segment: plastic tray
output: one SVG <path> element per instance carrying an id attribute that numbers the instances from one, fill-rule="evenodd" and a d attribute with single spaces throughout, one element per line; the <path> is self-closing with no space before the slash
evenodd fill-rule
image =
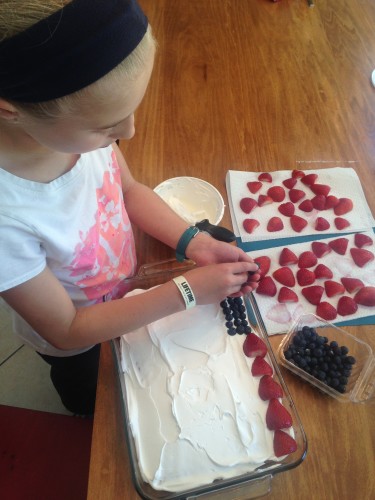
<path id="1" fill-rule="evenodd" d="M 310 384 L 341 402 L 368 403 L 375 403 L 375 359 L 373 355 L 371 347 L 367 344 L 344 330 L 312 314 L 307 314 L 299 317 L 281 343 L 278 350 L 278 356 L 280 364 Z M 354 356 L 357 362 L 353 365 L 352 372 L 349 378 L 345 393 L 341 393 L 326 384 L 305 371 L 292 362 L 285 358 L 285 352 L 292 343 L 294 338 L 304 326 L 311 326 L 315 328 L 320 336 L 327 337 L 329 342 L 335 341 L 341 346 L 346 346 L 349 350 L 349 355 Z"/>
<path id="2" fill-rule="evenodd" d="M 284 472 L 297 466 L 304 460 L 307 452 L 307 439 L 296 409 L 282 376 L 266 334 L 252 325 L 253 330 L 262 337 L 268 348 L 268 358 L 274 370 L 274 377 L 282 386 L 284 393 L 282 403 L 289 411 L 293 419 L 293 428 L 297 445 L 297 451 L 278 462 L 271 461 L 262 465 L 258 469 L 247 474 L 224 480 L 219 480 L 205 486 L 178 493 L 174 493 L 166 491 L 157 491 L 143 481 L 138 465 L 136 447 L 132 434 L 130 424 L 125 381 L 122 375 L 120 353 L 120 341 L 116 340 L 112 342 L 121 388 L 125 433 L 131 465 L 133 482 L 138 493 L 143 499 L 154 500 L 160 499 L 167 500 L 197 499 L 238 500 L 255 498 L 267 494 L 271 489 L 271 481 L 274 474 Z M 162 263 L 158 263 L 148 266 L 146 274 L 144 268 L 140 270 L 140 275 L 132 279 L 133 288 L 146 288 L 157 285 L 156 281 L 164 282 L 183 269 L 173 261 L 165 261 Z M 245 298 L 245 304 L 248 310 L 248 318 L 254 317 L 250 301 Z M 195 263 L 187 262 L 184 267 L 191 268 Z M 160 269 L 161 265 L 168 268 L 164 273 Z M 156 278 L 154 270 L 158 269 Z"/>

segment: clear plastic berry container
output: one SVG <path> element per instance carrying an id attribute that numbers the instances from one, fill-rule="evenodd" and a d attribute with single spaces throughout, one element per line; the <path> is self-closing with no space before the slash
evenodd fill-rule
<path id="1" fill-rule="evenodd" d="M 341 402 L 366 403 L 375 403 L 375 358 L 369 345 L 342 329 L 312 314 L 307 314 L 299 317 L 281 343 L 278 350 L 278 359 L 280 364 L 310 384 Z M 318 337 L 325 338 L 325 342 L 321 341 L 313 347 L 314 337 L 310 343 L 306 328 L 314 329 Z M 304 326 L 307 337 L 301 346 L 301 337 L 303 340 Z M 309 358 L 314 358 L 318 361 L 311 365 Z M 342 376 L 346 379 L 346 383 L 339 383 Z M 315 352 L 321 355 L 317 358 L 314 356 Z M 310 373 L 305 369 L 310 365 Z M 299 358 L 307 358 L 304 362 Z M 338 385 L 333 379 L 339 380 Z M 346 348 L 340 352 L 341 347 Z M 322 356 L 318 351 L 323 351 Z"/>

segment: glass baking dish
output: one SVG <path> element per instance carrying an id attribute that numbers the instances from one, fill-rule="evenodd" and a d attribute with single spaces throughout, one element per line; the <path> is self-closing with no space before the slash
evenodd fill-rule
<path id="1" fill-rule="evenodd" d="M 278 357 L 279 363 L 306 382 L 311 384 L 322 392 L 329 395 L 338 401 L 342 402 L 365 403 L 375 403 L 375 359 L 370 346 L 366 343 L 342 329 L 320 318 L 313 314 L 305 314 L 298 318 L 284 338 L 279 347 L 278 352 Z M 343 392 L 340 392 L 323 381 L 317 378 L 317 374 L 313 375 L 308 373 L 293 361 L 287 359 L 285 354 L 289 347 L 299 343 L 297 336 L 302 329 L 310 326 L 315 328 L 316 333 L 321 337 L 325 337 L 327 341 L 327 345 L 335 341 L 339 347 L 343 346 L 348 350 L 347 355 L 353 357 L 355 362 L 350 369 L 350 374 L 347 379 L 347 385 L 343 388 Z M 328 350 L 331 357 L 334 357 L 335 352 Z M 305 350 L 308 346 L 302 346 Z M 329 356 L 326 361 L 330 361 Z"/>
<path id="2" fill-rule="evenodd" d="M 121 366 L 121 360 L 120 339 L 115 339 L 112 344 L 120 381 L 125 432 L 132 473 L 133 484 L 141 498 L 150 500 L 215 499 L 219 500 L 248 499 L 260 497 L 270 492 L 273 475 L 284 472 L 297 466 L 304 460 L 307 452 L 307 439 L 296 409 L 279 369 L 274 355 L 266 334 L 263 333 L 261 327 L 255 327 L 250 318 L 254 317 L 251 301 L 246 298 L 245 304 L 252 330 L 260 336 L 266 344 L 268 350 L 267 359 L 273 368 L 274 378 L 282 387 L 284 393 L 282 403 L 292 416 L 294 437 L 297 444 L 297 450 L 280 461 L 269 461 L 259 466 L 256 470 L 227 479 L 220 479 L 203 486 L 176 493 L 169 491 L 156 490 L 143 480 L 138 463 L 136 446 L 131 429 L 126 385 Z M 131 289 L 141 288 L 146 289 L 166 281 L 185 270 L 193 267 L 194 263 L 190 261 L 179 264 L 174 261 L 165 261 L 141 268 L 137 276 L 128 280 Z"/>

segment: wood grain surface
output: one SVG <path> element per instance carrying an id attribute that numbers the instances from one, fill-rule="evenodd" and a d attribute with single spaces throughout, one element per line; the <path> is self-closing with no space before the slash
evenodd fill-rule
<path id="1" fill-rule="evenodd" d="M 153 76 L 144 101 L 136 114 L 136 136 L 129 142 L 119 144 L 136 178 L 153 188 L 165 179 L 183 175 L 199 177 L 215 185 L 227 201 L 224 180 L 227 169 L 260 171 L 295 168 L 312 169 L 339 166 L 354 168 L 360 178 L 370 207 L 375 215 L 375 90 L 369 81 L 375 66 L 375 0 L 315 0 L 315 7 L 309 8 L 307 0 L 282 0 L 276 3 L 265 0 L 140 0 L 158 39 L 158 51 Z M 282 372 L 298 411 L 308 439 L 308 452 L 305 461 L 295 469 L 274 476 L 268 498 L 282 500 L 369 500 L 375 498 L 375 405 L 341 404 L 303 383 L 284 370 Z M 103 344 L 92 445 L 88 500 L 139 499 L 132 484 L 124 434 L 118 380 L 110 344 Z M 174 257 L 169 248 L 136 231 L 139 264 Z M 348 327 L 350 332 L 369 343 L 375 352 L 375 326 Z M 230 228 L 229 212 L 226 208 L 223 224 Z M 282 337 L 276 335 L 270 341 L 276 349 Z"/>

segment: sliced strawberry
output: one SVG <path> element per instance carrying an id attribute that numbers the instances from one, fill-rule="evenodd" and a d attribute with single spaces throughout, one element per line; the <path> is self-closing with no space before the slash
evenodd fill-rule
<path id="1" fill-rule="evenodd" d="M 295 179 L 301 178 L 305 176 L 305 173 L 303 171 L 299 170 L 293 170 L 292 173 L 292 178 L 297 178 Z"/>
<path id="2" fill-rule="evenodd" d="M 337 282 L 332 280 L 326 280 L 324 283 L 325 290 L 327 297 L 331 298 L 332 297 L 337 295 L 341 295 L 345 293 L 345 288 L 342 283 Z"/>
<path id="3" fill-rule="evenodd" d="M 343 277 L 342 276 L 341 281 L 348 293 L 352 293 L 356 292 L 365 286 L 363 282 L 360 279 L 347 277 Z"/>
<path id="4" fill-rule="evenodd" d="M 240 207 L 244 213 L 249 214 L 257 205 L 256 199 L 255 201 L 254 199 L 247 197 L 243 198 L 242 198 L 240 202 Z"/>
<path id="5" fill-rule="evenodd" d="M 280 457 L 291 454 L 297 450 L 297 444 L 294 438 L 285 432 L 277 428 L 274 433 L 273 444 L 274 453 L 276 457 Z"/>
<path id="6" fill-rule="evenodd" d="M 324 291 L 324 287 L 316 285 L 312 285 L 304 288 L 302 288 L 302 294 L 310 303 L 314 305 L 318 305 L 319 304 Z"/>
<path id="7" fill-rule="evenodd" d="M 285 196 L 285 191 L 283 187 L 279 186 L 273 186 L 267 190 L 267 195 L 271 197 L 273 201 L 278 202 L 280 202 L 284 200 Z"/>
<path id="8" fill-rule="evenodd" d="M 271 262 L 270 258 L 267 256 L 259 256 L 261 257 L 257 257 L 253 260 L 259 265 L 258 273 L 261 277 L 265 276 L 268 272 L 270 268 Z"/>
<path id="9" fill-rule="evenodd" d="M 283 391 L 280 385 L 269 375 L 264 375 L 260 380 L 258 390 L 258 395 L 263 401 L 267 401 L 273 398 L 281 398 L 283 395 Z"/>
<path id="10" fill-rule="evenodd" d="M 339 216 L 343 215 L 349 212 L 353 209 L 353 203 L 351 199 L 347 198 L 340 198 L 338 203 L 334 208 L 334 213 Z"/>
<path id="11" fill-rule="evenodd" d="M 346 316 L 354 314 L 358 309 L 358 305 L 352 297 L 344 296 L 339 299 L 337 306 L 337 310 L 338 314 L 342 316 Z"/>
<path id="12" fill-rule="evenodd" d="M 321 217 L 317 217 L 316 221 L 315 222 L 315 229 L 318 231 L 324 231 L 329 229 L 330 228 L 330 224 L 329 223 L 325 218 Z"/>
<path id="13" fill-rule="evenodd" d="M 362 233 L 356 233 L 354 237 L 354 243 L 356 247 L 361 248 L 365 246 L 371 246 L 373 243 L 373 239 L 367 235 Z"/>
<path id="14" fill-rule="evenodd" d="M 331 270 L 326 266 L 323 264 L 318 264 L 316 268 L 315 267 L 314 272 L 316 279 L 329 279 L 333 278 L 333 274 Z"/>
<path id="15" fill-rule="evenodd" d="M 268 430 L 275 430 L 279 429 L 288 428 L 292 426 L 292 418 L 290 414 L 286 408 L 280 403 L 278 399 L 271 399 L 269 402 L 266 414 L 266 422 Z"/>
<path id="16" fill-rule="evenodd" d="M 290 217 L 290 221 L 292 229 L 296 232 L 300 233 L 307 225 L 307 221 L 303 218 L 296 215 L 294 215 Z"/>
<path id="17" fill-rule="evenodd" d="M 258 177 L 258 180 L 263 182 L 267 182 L 271 183 L 272 181 L 272 177 L 270 173 L 266 172 L 265 173 L 261 173 Z"/>
<path id="18" fill-rule="evenodd" d="M 340 217 L 337 217 L 334 219 L 334 223 L 335 225 L 338 230 L 342 230 L 350 226 L 350 222 L 349 221 L 345 219 Z"/>
<path id="19" fill-rule="evenodd" d="M 268 222 L 267 226 L 267 230 L 270 232 L 274 232 L 281 231 L 284 227 L 284 225 L 282 221 L 279 217 L 272 217 Z"/>
<path id="20" fill-rule="evenodd" d="M 245 340 L 243 344 L 243 348 L 244 354 L 248 357 L 264 357 L 267 353 L 267 347 L 263 340 L 259 336 L 252 332 L 247 334 Z"/>
<path id="21" fill-rule="evenodd" d="M 258 181 L 247 182 L 247 186 L 251 193 L 255 194 L 256 193 L 260 190 L 262 186 L 262 182 Z"/>
<path id="22" fill-rule="evenodd" d="M 288 287 L 293 287 L 295 284 L 295 278 L 293 273 L 289 267 L 281 267 L 273 272 L 273 276 L 275 280 L 284 285 Z"/>
<path id="23" fill-rule="evenodd" d="M 258 287 L 256 289 L 256 293 L 263 295 L 271 296 L 275 296 L 277 292 L 277 288 L 275 283 L 271 276 L 265 276 L 264 277 L 260 279 Z"/>
<path id="24" fill-rule="evenodd" d="M 334 320 L 337 316 L 337 312 L 336 308 L 329 303 L 327 302 L 321 302 L 317 305 L 316 312 L 317 316 L 318 316 L 328 321 Z"/>
<path id="25" fill-rule="evenodd" d="M 296 293 L 292 290 L 291 289 L 284 286 L 283 285 L 280 290 L 277 298 L 279 303 L 298 302 L 298 297 Z"/>
<path id="26" fill-rule="evenodd" d="M 350 250 L 353 260 L 357 266 L 361 268 L 365 266 L 374 259 L 374 255 L 371 251 L 361 248 L 356 248 L 354 247 L 350 249 Z"/>
<path id="27" fill-rule="evenodd" d="M 332 250 L 341 255 L 345 255 L 348 245 L 349 241 L 348 238 L 343 237 L 330 241 L 328 244 Z"/>
<path id="28" fill-rule="evenodd" d="M 319 175 L 311 173 L 313 174 L 306 174 L 302 179 L 301 177 L 301 182 L 305 184 L 306 185 L 310 186 L 315 183 L 315 182 Z"/>
<path id="29" fill-rule="evenodd" d="M 327 254 L 331 252 L 332 250 L 327 243 L 318 241 L 314 241 L 311 245 L 313 253 L 319 258 L 320 258 Z"/>
<path id="30" fill-rule="evenodd" d="M 305 251 L 300 254 L 298 262 L 298 267 L 301 268 L 307 268 L 315 266 L 317 263 L 317 258 L 315 254 L 311 251 Z"/>
<path id="31" fill-rule="evenodd" d="M 354 297 L 355 302 L 358 304 L 366 306 L 371 307 L 375 306 L 375 287 L 369 286 L 365 286 L 358 291 Z"/>
<path id="32" fill-rule="evenodd" d="M 297 271 L 296 276 L 298 284 L 303 287 L 311 285 L 315 280 L 315 273 L 312 271 L 306 268 L 302 268 Z"/>
<path id="33" fill-rule="evenodd" d="M 283 249 L 280 254 L 279 260 L 279 264 L 282 266 L 287 266 L 298 263 L 298 259 L 297 255 L 288 248 L 283 248 Z"/>
<path id="34" fill-rule="evenodd" d="M 261 207 L 262 207 L 269 204 L 273 203 L 273 201 L 271 197 L 267 195 L 264 195 L 260 194 L 258 198 L 258 206 Z"/>
<path id="35" fill-rule="evenodd" d="M 327 210 L 335 207 L 339 203 L 339 199 L 336 196 L 332 195 L 328 195 L 326 198 L 325 210 Z"/>
<path id="36" fill-rule="evenodd" d="M 243 222 L 243 226 L 246 232 L 251 234 L 252 233 L 253 233 L 256 228 L 259 227 L 260 224 L 258 220 L 254 219 L 245 219 Z"/>
<path id="37" fill-rule="evenodd" d="M 311 212 L 314 208 L 312 203 L 310 199 L 306 200 L 304 200 L 299 204 L 298 208 L 303 211 L 306 212 Z"/>
<path id="38" fill-rule="evenodd" d="M 314 183 L 314 184 L 311 185 L 310 188 L 314 194 L 318 195 L 322 195 L 326 197 L 329 193 L 331 189 L 330 186 L 327 185 Z"/>
<path id="39" fill-rule="evenodd" d="M 287 179 L 283 181 L 282 182 L 284 186 L 288 189 L 292 189 L 296 184 L 297 183 L 297 179 L 292 177 L 292 178 Z"/>
<path id="40" fill-rule="evenodd" d="M 324 195 L 315 195 L 311 200 L 311 202 L 314 208 L 317 210 L 321 211 L 325 209 L 326 201 L 326 199 Z"/>
<path id="41" fill-rule="evenodd" d="M 300 200 L 306 196 L 305 192 L 301 190 L 293 188 L 294 189 L 290 189 L 289 193 L 289 197 L 291 201 L 291 202 L 296 203 Z"/>
<path id="42" fill-rule="evenodd" d="M 272 368 L 269 364 L 264 358 L 260 356 L 256 356 L 254 360 L 251 368 L 251 372 L 253 376 L 259 376 L 268 375 L 272 376 L 273 372 Z"/>
<path id="43" fill-rule="evenodd" d="M 293 203 L 289 202 L 285 202 L 287 203 L 280 204 L 278 207 L 279 212 L 283 215 L 289 217 L 293 215 L 295 210 Z"/>

